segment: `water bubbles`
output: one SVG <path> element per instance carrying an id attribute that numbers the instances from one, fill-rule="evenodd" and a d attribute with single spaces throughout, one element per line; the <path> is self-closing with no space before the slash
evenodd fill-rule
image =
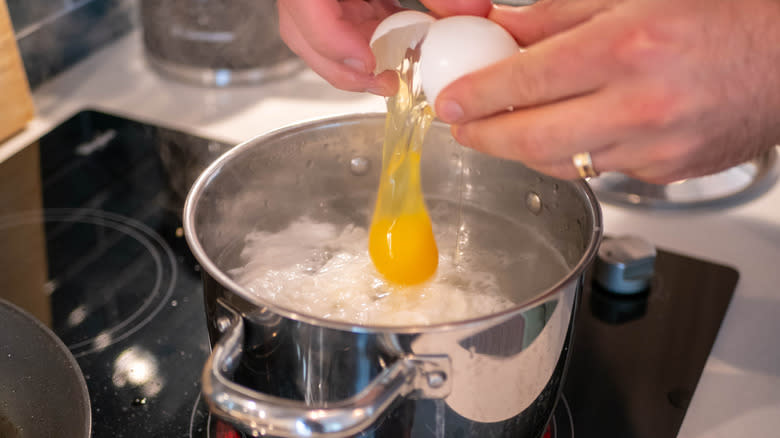
<path id="1" fill-rule="evenodd" d="M 248 235 L 242 253 L 243 267 L 231 271 L 231 275 L 241 284 L 253 293 L 284 307 L 297 309 L 302 313 L 353 323 L 375 325 L 421 325 L 462 319 L 489 314 L 514 304 L 502 295 L 498 282 L 491 273 L 480 274 L 471 264 L 463 268 L 470 275 L 458 275 L 459 268 L 453 259 L 451 244 L 440 253 L 439 274 L 428 283 L 402 290 L 379 277 L 366 250 L 367 229 L 351 225 L 345 227 L 301 218 L 279 232 L 256 231 Z M 453 242 L 456 229 L 442 241 Z M 469 232 L 460 234 L 466 240 Z"/>
<path id="2" fill-rule="evenodd" d="M 367 174 L 370 168 L 370 161 L 367 157 L 358 156 L 354 157 L 350 160 L 350 171 L 353 175 L 360 176 Z"/>

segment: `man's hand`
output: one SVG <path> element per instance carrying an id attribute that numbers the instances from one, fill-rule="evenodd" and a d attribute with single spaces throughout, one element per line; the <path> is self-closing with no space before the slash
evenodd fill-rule
<path id="1" fill-rule="evenodd" d="M 280 32 L 282 38 L 291 50 L 304 60 L 316 72 L 337 88 L 352 91 L 366 91 L 381 95 L 393 95 L 397 88 L 397 77 L 391 73 L 372 75 L 376 63 L 369 47 L 370 37 L 378 24 L 389 15 L 402 9 L 396 0 L 278 0 Z M 426 0 L 425 4 L 436 16 L 459 15 L 477 15 L 486 16 L 491 10 L 491 0 Z"/>
<path id="2" fill-rule="evenodd" d="M 520 161 L 544 173 L 567 179 L 579 177 L 570 157 L 578 152 L 590 152 L 597 171 L 620 171 L 647 182 L 662 183 L 716 172 L 745 161 L 780 141 L 780 8 L 779 0 L 543 0 L 530 7 L 494 9 L 488 16 L 508 29 L 528 50 L 497 64 L 464 77 L 443 90 L 436 103 L 437 114 L 446 121 L 453 123 L 453 134 L 463 144 L 497 156 Z"/>

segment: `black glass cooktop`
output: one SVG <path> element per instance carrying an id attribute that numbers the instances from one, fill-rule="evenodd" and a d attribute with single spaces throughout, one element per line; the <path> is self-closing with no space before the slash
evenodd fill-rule
<path id="1" fill-rule="evenodd" d="M 0 264 L 0 281 L 5 286 L 0 296 L 20 305 L 51 326 L 72 351 L 85 375 L 92 402 L 93 437 L 239 437 L 228 426 L 212 420 L 199 396 L 199 375 L 209 351 L 199 270 L 185 243 L 181 226 L 181 212 L 188 188 L 203 168 L 230 146 L 224 142 L 209 140 L 95 111 L 84 111 L 71 118 L 22 151 L 0 165 Z M 620 298 L 597 288 L 586 288 L 577 316 L 569 369 L 563 393 L 546 437 L 675 438 L 739 276 L 734 269 L 660 250 L 651 291 L 632 298 Z"/>

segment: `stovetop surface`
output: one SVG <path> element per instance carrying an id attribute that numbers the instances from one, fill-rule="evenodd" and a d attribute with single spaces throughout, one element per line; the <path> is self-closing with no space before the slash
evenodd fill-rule
<path id="1" fill-rule="evenodd" d="M 181 226 L 181 210 L 190 185 L 205 166 L 230 147 L 226 144 L 94 111 L 83 111 L 67 121 L 18 154 L 0 164 L 0 185 L 15 189 L 0 191 L 0 245 L 6 249 L 0 257 L 0 279 L 6 287 L 0 296 L 18 303 L 49 324 L 72 351 L 86 378 L 91 400 L 94 437 L 215 437 L 216 421 L 211 422 L 199 394 L 200 372 L 209 351 L 199 269 L 186 244 Z M 675 438 L 739 276 L 732 268 L 660 250 L 656 262 L 656 274 L 650 291 L 635 298 L 620 298 L 598 288 L 587 287 L 577 314 L 568 377 L 548 435 L 554 438 L 582 437 Z"/>

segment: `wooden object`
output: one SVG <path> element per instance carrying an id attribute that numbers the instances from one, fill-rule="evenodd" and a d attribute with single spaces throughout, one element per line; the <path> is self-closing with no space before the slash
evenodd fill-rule
<path id="1" fill-rule="evenodd" d="M 39 147 L 36 143 L 28 146 L 8 159 L 0 168 L 0 181 L 6 182 L 13 181 L 14 186 L 12 190 L 0 190 L 0 215 L 15 212 L 33 212 L 17 225 L 0 227 L 0 293 L 0 298 L 10 301 L 31 313 L 49 327 L 52 321 L 48 271 L 46 238 L 43 217 L 43 207 Z"/>
<path id="2" fill-rule="evenodd" d="M 29 86 L 17 45 L 13 29 L 5 0 L 0 0 L 0 141 L 5 140 L 13 134 L 23 129 L 32 118 L 34 113 L 34 109 Z"/>

